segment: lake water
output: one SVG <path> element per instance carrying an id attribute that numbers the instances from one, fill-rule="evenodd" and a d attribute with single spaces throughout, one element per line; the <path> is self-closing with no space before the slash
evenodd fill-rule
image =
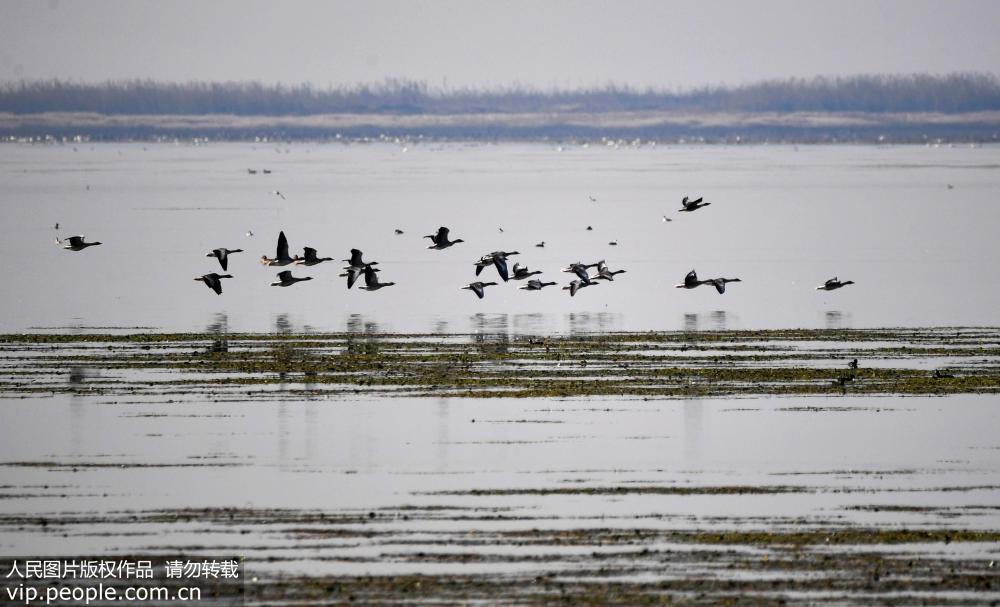
<path id="1" fill-rule="evenodd" d="M 5 285 L 0 304 L 0 331 L 217 330 L 241 331 L 556 332 L 613 330 L 974 325 L 997 324 L 999 305 L 1000 146 L 614 146 L 602 145 L 418 143 L 355 144 L 275 143 L 2 145 L 0 151 L 0 247 Z M 515 281 L 488 289 L 483 301 L 459 288 L 475 279 L 472 263 L 481 255 L 499 249 L 521 252 L 511 259 L 545 272 L 540 278 L 565 284 L 570 276 L 558 270 L 571 262 L 606 260 L 611 269 L 627 269 L 614 281 L 570 296 L 555 286 L 538 293 L 519 290 Z M 277 270 L 257 263 L 262 253 L 273 257 L 278 230 L 286 231 L 293 254 L 306 245 L 340 261 L 358 247 L 381 268 L 380 278 L 397 284 L 374 293 L 345 289 L 339 262 L 292 270 L 315 280 L 288 288 L 271 288 Z M 232 257 L 221 297 L 191 278 L 221 269 L 206 253 L 217 246 L 246 250 Z M 693 268 L 703 277 L 741 277 L 722 297 L 709 286 L 690 291 L 672 288 Z M 428 235 L 444 224 L 464 242 L 444 251 L 428 250 Z M 53 239 L 77 233 L 104 244 L 76 253 L 62 250 Z M 693 213 L 677 213 L 682 195 L 703 196 L 711 205 Z M 857 283 L 833 293 L 813 289 L 834 275 Z M 499 280 L 491 267 L 482 280 Z"/>

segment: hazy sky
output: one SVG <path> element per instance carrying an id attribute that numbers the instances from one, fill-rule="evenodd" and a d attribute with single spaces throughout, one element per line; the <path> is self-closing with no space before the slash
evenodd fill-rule
<path id="1" fill-rule="evenodd" d="M 616 83 L 663 88 L 687 88 L 704 84 L 738 83 L 776 77 L 850 74 L 972 71 L 1000 73 L 1000 0 L 876 0 L 616 1 L 583 0 L 401 1 L 89 0 L 0 0 L 0 81 L 57 78 L 90 81 L 143 77 L 166 81 L 209 80 L 253 80 L 290 83 L 308 82 L 321 86 L 406 78 L 449 87 L 524 84 L 546 88 Z"/>

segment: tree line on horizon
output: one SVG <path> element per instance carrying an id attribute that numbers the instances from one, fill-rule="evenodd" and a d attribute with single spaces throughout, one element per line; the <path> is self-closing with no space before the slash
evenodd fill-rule
<path id="1" fill-rule="evenodd" d="M 463 114 L 492 113 L 661 111 L 670 112 L 922 112 L 960 113 L 1000 110 L 1000 79 L 995 74 L 956 73 L 944 75 L 868 75 L 780 79 L 735 86 L 715 85 L 678 92 L 615 85 L 575 90 L 538 90 L 521 86 L 480 89 L 433 90 L 421 82 L 391 79 L 381 83 L 319 89 L 310 85 L 267 85 L 256 82 L 201 82 L 171 83 L 148 80 L 111 81 L 98 84 L 77 83 L 59 80 L 28 81 L 0 84 L 0 112 L 23 114 L 54 112 L 87 112 L 109 115 L 200 115 L 221 114 L 278 116 L 347 113 L 372 114 Z"/>

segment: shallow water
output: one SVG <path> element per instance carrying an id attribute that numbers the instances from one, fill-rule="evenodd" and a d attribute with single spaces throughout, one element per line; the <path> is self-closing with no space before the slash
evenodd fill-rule
<path id="1" fill-rule="evenodd" d="M 1000 253 L 995 227 L 1000 223 L 1000 146 L 626 146 L 531 144 L 411 144 L 94 144 L 0 145 L 0 251 L 7 287 L 0 301 L 0 331 L 202 330 L 257 331 L 581 332 L 611 330 L 993 325 L 1000 307 L 1000 281 L 993 266 Z M 472 261 L 496 249 L 521 251 L 513 260 L 544 271 L 541 279 L 568 282 L 560 268 L 571 262 L 604 260 L 629 272 L 571 298 L 556 286 L 537 293 L 518 290 L 516 281 L 490 288 L 484 301 L 459 288 L 475 279 Z M 337 262 L 293 271 L 315 279 L 286 289 L 269 287 L 277 271 L 256 263 L 261 254 L 271 255 L 280 229 L 287 233 L 293 253 L 306 244 L 339 261 L 355 246 L 380 263 L 381 279 L 397 285 L 374 293 L 345 289 Z M 246 250 L 233 256 L 222 297 L 190 279 L 221 268 L 204 253 L 219 246 Z M 688 291 L 672 288 L 694 267 L 701 277 L 742 277 L 721 296 L 709 287 Z M 426 250 L 428 235 L 443 224 L 465 242 L 443 251 Z M 79 233 L 105 244 L 77 253 L 60 250 L 53 238 Z M 694 213 L 677 213 L 682 195 L 704 196 L 711 205 Z M 830 294 L 813 288 L 834 274 L 858 283 Z M 248 175 L 247 168 L 272 169 L 272 174 Z M 497 280 L 491 267 L 483 280 Z"/>

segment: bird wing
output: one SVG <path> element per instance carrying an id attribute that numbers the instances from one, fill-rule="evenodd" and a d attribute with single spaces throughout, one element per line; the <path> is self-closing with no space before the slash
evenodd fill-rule
<path id="1" fill-rule="evenodd" d="M 506 261 L 502 256 L 494 256 L 493 262 L 500 276 L 505 282 L 508 281 L 509 277 Z"/>
<path id="2" fill-rule="evenodd" d="M 317 260 L 317 253 L 316 249 L 309 247 L 305 247 L 303 248 L 305 260 L 311 262 Z"/>
<path id="3" fill-rule="evenodd" d="M 214 274 L 210 274 L 205 277 L 205 281 L 208 286 L 218 294 L 221 295 L 222 289 L 221 281 L 218 275 Z"/>
<path id="4" fill-rule="evenodd" d="M 470 287 L 481 300 L 484 296 L 484 285 L 480 282 L 470 283 Z"/>
<path id="5" fill-rule="evenodd" d="M 377 287 L 379 283 L 377 276 L 373 268 L 367 266 L 364 271 L 365 277 L 365 283 L 368 288 Z"/>
<path id="6" fill-rule="evenodd" d="M 442 242 L 447 242 L 449 233 L 449 228 L 442 226 L 438 229 L 437 237 L 434 240 L 435 244 Z"/>
<path id="7" fill-rule="evenodd" d="M 580 286 L 580 281 L 572 281 L 570 284 L 570 292 L 571 296 L 575 296 L 576 292 L 579 290 Z"/>
<path id="8" fill-rule="evenodd" d="M 352 267 L 362 268 L 364 265 L 362 260 L 363 254 L 361 250 L 355 248 L 351 248 L 351 254 L 350 263 Z"/>
<path id="9" fill-rule="evenodd" d="M 589 281 L 589 275 L 585 267 L 581 264 L 575 264 L 572 266 L 572 270 L 582 281 Z"/>
<path id="10" fill-rule="evenodd" d="M 84 236 L 81 235 L 77 236 L 73 236 L 69 237 L 69 241 L 71 246 L 80 246 L 84 240 Z"/>
<path id="11" fill-rule="evenodd" d="M 277 274 L 278 279 L 282 282 L 288 282 L 291 278 L 291 270 L 284 270 Z"/>
<path id="12" fill-rule="evenodd" d="M 684 283 L 686 287 L 690 287 L 697 286 L 699 282 L 697 276 L 696 271 L 692 270 L 686 275 Z"/>
<path id="13" fill-rule="evenodd" d="M 347 278 L 347 288 L 351 289 L 361 274 L 361 270 L 354 267 L 348 269 L 346 274 Z"/>
<path id="14" fill-rule="evenodd" d="M 279 260 L 285 260 L 289 259 L 288 248 L 288 244 L 287 239 L 283 231 L 280 231 L 277 243 L 276 254 L 276 258 Z"/>
<path id="15" fill-rule="evenodd" d="M 711 282 L 715 287 L 719 294 L 723 294 L 725 291 L 725 286 L 726 282 L 722 279 L 713 279 Z"/>

